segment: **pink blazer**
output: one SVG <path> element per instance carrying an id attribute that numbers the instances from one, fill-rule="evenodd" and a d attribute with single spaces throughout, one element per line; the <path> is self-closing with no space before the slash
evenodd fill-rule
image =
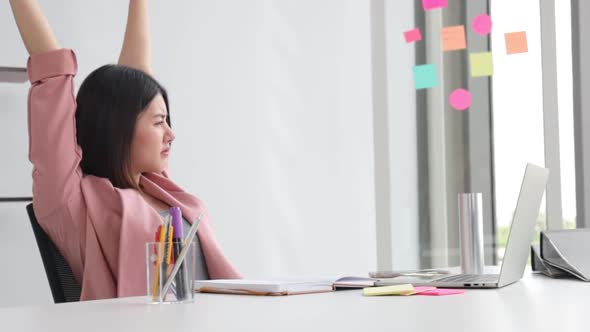
<path id="1" fill-rule="evenodd" d="M 31 86 L 28 99 L 29 157 L 33 165 L 33 195 L 35 212 L 41 226 L 54 242 L 69 263 L 75 276 L 82 285 L 81 300 L 146 295 L 145 244 L 153 241 L 156 228 L 161 222 L 161 217 L 135 190 L 114 188 L 108 179 L 83 174 L 80 167 L 82 152 L 76 141 L 74 77 L 77 72 L 77 62 L 73 50 L 59 49 L 30 57 L 27 64 Z M 202 211 L 204 216 L 197 232 L 211 279 L 226 278 L 240 278 L 240 275 L 223 253 L 216 240 L 204 205 L 199 199 L 185 192 L 168 178 L 167 171 L 161 174 L 147 173 L 139 179 L 146 192 L 172 206 L 179 206 L 185 218 L 191 223 Z"/>

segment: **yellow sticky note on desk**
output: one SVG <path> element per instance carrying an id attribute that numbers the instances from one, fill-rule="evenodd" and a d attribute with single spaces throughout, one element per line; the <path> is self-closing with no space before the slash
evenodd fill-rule
<path id="1" fill-rule="evenodd" d="M 409 284 L 402 284 L 398 285 L 387 286 L 375 287 L 368 287 L 363 289 L 363 296 L 371 296 L 394 295 L 408 295 L 413 293 L 414 289 L 413 285 Z"/>

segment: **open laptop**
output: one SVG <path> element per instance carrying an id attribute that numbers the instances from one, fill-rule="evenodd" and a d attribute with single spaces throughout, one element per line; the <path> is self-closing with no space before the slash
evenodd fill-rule
<path id="1" fill-rule="evenodd" d="M 429 286 L 453 288 L 499 288 L 513 283 L 521 279 L 525 269 L 530 249 L 530 245 L 534 235 L 534 228 L 547 182 L 549 170 L 532 164 L 527 164 L 516 207 L 500 272 L 499 274 L 483 274 L 479 275 L 459 274 L 447 274 L 443 276 L 427 277 L 400 277 L 388 279 L 382 279 L 376 282 L 374 286 L 381 286 L 410 283 L 419 286 Z"/>

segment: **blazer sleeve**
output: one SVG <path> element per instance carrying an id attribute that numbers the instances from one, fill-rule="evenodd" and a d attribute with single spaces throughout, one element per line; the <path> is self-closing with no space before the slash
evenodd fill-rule
<path id="1" fill-rule="evenodd" d="M 75 118 L 76 102 L 74 92 L 74 77 L 77 72 L 77 61 L 74 52 L 68 49 L 59 49 L 32 56 L 28 59 L 27 68 L 31 87 L 29 91 L 28 104 L 29 158 L 33 165 L 33 195 L 35 211 L 39 219 L 52 213 L 57 209 L 63 208 L 72 194 L 80 191 L 80 185 L 82 174 L 80 167 L 82 152 L 76 141 L 76 131 Z"/>

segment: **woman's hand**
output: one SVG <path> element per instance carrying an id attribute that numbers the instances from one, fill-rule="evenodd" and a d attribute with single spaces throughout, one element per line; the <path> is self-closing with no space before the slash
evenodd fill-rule
<path id="1" fill-rule="evenodd" d="M 148 0 L 130 0 L 129 5 L 129 9 L 125 36 L 118 63 L 124 65 L 139 69 L 151 75 L 151 40 L 149 28 Z"/>
<path id="2" fill-rule="evenodd" d="M 57 49 L 59 48 L 58 43 L 45 16 L 44 15 L 36 0 L 10 0 L 10 4 L 22 39 L 30 56 L 37 54 Z"/>

